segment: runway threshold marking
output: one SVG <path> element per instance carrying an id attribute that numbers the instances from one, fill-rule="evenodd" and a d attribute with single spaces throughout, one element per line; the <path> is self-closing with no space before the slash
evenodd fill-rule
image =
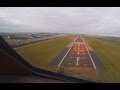
<path id="1" fill-rule="evenodd" d="M 96 69 L 95 63 L 94 62 L 92 58 L 86 45 L 84 40 L 83 40 L 82 36 L 81 38 L 84 42 L 83 42 L 87 51 L 92 62 L 95 69 Z"/>
<path id="2" fill-rule="evenodd" d="M 73 45 L 77 38 L 77 36 L 74 41 L 71 45 L 69 49 L 64 56 L 58 65 L 58 67 L 59 67 L 67 55 L 71 49 Z"/>

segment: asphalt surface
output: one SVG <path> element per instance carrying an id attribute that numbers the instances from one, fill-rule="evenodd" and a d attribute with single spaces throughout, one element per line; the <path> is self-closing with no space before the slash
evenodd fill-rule
<path id="1" fill-rule="evenodd" d="M 89 47 L 85 44 L 87 44 L 84 39 L 80 36 L 79 36 L 77 37 L 76 37 L 74 41 L 70 42 L 72 43 L 60 52 L 49 64 L 49 65 L 53 66 L 62 67 L 70 67 L 85 68 L 89 68 L 93 70 L 94 70 L 95 76 L 93 76 L 97 78 L 97 80 L 99 80 L 100 82 L 101 78 L 99 74 L 100 69 L 104 68 L 104 65 L 103 64 L 97 56 L 95 52 L 92 50 L 87 48 Z"/>
<path id="2" fill-rule="evenodd" d="M 57 65 L 59 67 L 61 66 L 65 67 L 63 66 L 68 67 L 72 67 L 70 66 L 75 67 L 84 67 L 97 69 L 96 68 L 94 61 L 92 63 L 91 57 L 89 53 L 91 52 L 87 51 L 87 48 L 84 41 L 83 41 L 82 37 L 79 36 L 78 38 L 77 36 L 73 43 L 71 43 L 71 45 L 63 50 L 63 51 L 56 56 L 50 64 L 53 65 Z"/>

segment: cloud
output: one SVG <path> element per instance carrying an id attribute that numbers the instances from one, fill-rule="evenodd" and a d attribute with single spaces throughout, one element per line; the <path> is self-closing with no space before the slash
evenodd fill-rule
<path id="1" fill-rule="evenodd" d="M 115 34 L 120 35 L 120 8 L 118 7 L 2 7 L 4 8 L 0 8 L 0 26 L 4 27 L 8 26 L 21 28 L 28 27 L 29 29 L 22 30 L 26 31 L 24 30 L 30 31 L 47 32 L 47 31 L 52 32 L 64 32 L 79 33 L 98 34 Z M 3 23 L 4 21 L 4 25 L 2 25 Z M 14 29 L 14 31 L 18 31 L 16 30 Z M 12 30 L 8 30 L 9 32 Z M 5 24 L 6 23 L 8 24 Z M 6 30 L 7 32 L 7 29 Z"/>

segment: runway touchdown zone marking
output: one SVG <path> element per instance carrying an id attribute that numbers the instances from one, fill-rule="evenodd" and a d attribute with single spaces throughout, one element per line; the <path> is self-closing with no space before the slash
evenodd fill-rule
<path id="1" fill-rule="evenodd" d="M 83 40 L 83 42 L 80 42 L 81 41 L 77 40 L 78 38 L 77 36 L 74 41 L 71 45 L 69 49 L 64 56 L 58 65 L 58 67 L 62 64 L 63 65 L 67 65 L 65 64 L 70 65 L 74 66 L 72 65 L 79 66 L 81 62 L 81 65 L 83 62 L 83 65 L 81 66 L 91 66 L 88 68 L 92 68 L 92 64 L 93 64 L 93 68 L 97 69 L 96 68 L 94 62 L 92 61 L 92 57 L 91 57 L 87 48 L 83 39 L 82 38 L 81 36 L 81 40 Z M 85 61 L 87 63 L 84 64 Z M 74 42 L 77 41 L 78 41 L 78 42 Z"/>

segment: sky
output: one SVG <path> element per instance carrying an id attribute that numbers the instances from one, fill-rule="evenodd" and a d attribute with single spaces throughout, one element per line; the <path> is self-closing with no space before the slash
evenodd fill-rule
<path id="1" fill-rule="evenodd" d="M 120 7 L 0 7 L 0 32 L 47 32 L 70 33 L 89 34 L 97 34 L 112 35 L 116 35 L 120 36 Z"/>

